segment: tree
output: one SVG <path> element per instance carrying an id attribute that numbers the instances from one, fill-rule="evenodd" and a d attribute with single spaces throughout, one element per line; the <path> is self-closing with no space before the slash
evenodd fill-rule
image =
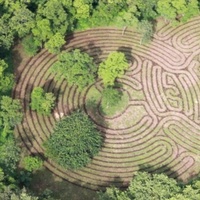
<path id="1" fill-rule="evenodd" d="M 102 93 L 102 108 L 105 109 L 109 107 L 109 106 L 113 106 L 118 104 L 118 103 L 121 99 L 121 97 L 122 93 L 116 89 L 109 87 L 108 87 L 104 89 Z"/>
<path id="2" fill-rule="evenodd" d="M 8 68 L 8 64 L 3 60 L 0 59 L 0 89 L 1 93 L 5 93 L 4 94 L 8 92 L 12 89 L 14 82 L 14 78 L 13 74 L 6 72 Z"/>
<path id="3" fill-rule="evenodd" d="M 45 48 L 51 53 L 56 53 L 57 55 L 60 51 L 60 48 L 63 47 L 61 46 L 65 44 L 65 40 L 63 36 L 59 33 L 57 33 L 51 37 L 45 44 Z"/>
<path id="4" fill-rule="evenodd" d="M 18 145 L 16 145 L 16 143 L 13 137 L 9 137 L 11 138 L 7 138 L 7 139 L 3 144 L 1 141 L 0 146 L 0 168 L 2 168 L 6 175 L 10 176 L 11 175 L 14 173 L 17 167 L 17 164 L 20 158 L 20 149 Z"/>
<path id="5" fill-rule="evenodd" d="M 71 52 L 62 52 L 62 53 L 58 55 L 58 61 L 53 64 L 49 70 L 49 72 L 55 74 L 55 78 L 58 80 L 66 79 L 69 84 L 73 84 L 77 85 L 80 90 L 90 84 L 94 83 L 96 74 L 97 68 L 94 62 L 93 63 L 93 58 L 88 55 L 87 53 L 81 53 L 80 49 L 76 49 Z"/>
<path id="6" fill-rule="evenodd" d="M 33 13 L 28 9 L 24 6 L 16 10 L 13 14 L 14 14 L 10 20 L 10 28 L 11 26 L 13 30 L 16 31 L 16 32 L 20 38 L 26 36 L 34 26 L 34 13 Z"/>
<path id="7" fill-rule="evenodd" d="M 9 133 L 11 133 L 14 126 L 21 122 L 23 114 L 22 114 L 21 110 L 22 108 L 19 100 L 13 99 L 7 96 L 3 96 L 0 102 L 0 126 L 1 136 L 0 138 L 2 143 L 5 140 Z"/>
<path id="8" fill-rule="evenodd" d="M 26 170 L 31 172 L 32 171 L 37 170 L 41 168 L 43 164 L 43 160 L 42 162 L 41 158 L 37 157 L 27 156 L 28 157 L 24 157 L 23 161 L 24 167 Z"/>
<path id="9" fill-rule="evenodd" d="M 42 43 L 37 40 L 35 39 L 37 38 L 33 37 L 33 35 L 30 35 L 26 36 L 24 39 L 23 37 L 22 44 L 22 45 L 26 54 L 30 56 L 34 56 L 37 52 L 41 44 Z"/>
<path id="10" fill-rule="evenodd" d="M 125 191 L 121 191 L 118 189 L 114 187 L 110 188 L 107 189 L 105 193 L 99 193 L 99 200 L 145 200 L 150 199 L 161 200 L 165 200 L 169 199 L 180 192 L 181 190 L 177 183 L 175 179 L 169 178 L 163 174 L 152 174 L 145 172 L 138 172 L 134 177 L 130 183 L 129 188 Z"/>
<path id="11" fill-rule="evenodd" d="M 47 19 L 38 19 L 37 21 L 36 19 L 36 24 L 34 28 L 32 29 L 32 33 L 35 38 L 35 40 L 39 42 L 39 41 L 41 42 L 39 43 L 44 42 L 49 39 L 53 36 L 53 33 L 51 29 L 51 25 L 49 20 Z"/>
<path id="12" fill-rule="evenodd" d="M 78 169 L 85 166 L 89 163 L 93 156 L 95 156 L 99 151 L 102 145 L 102 139 L 101 135 L 94 124 L 87 115 L 80 111 L 74 111 L 71 115 L 64 118 L 59 121 L 55 126 L 54 131 L 48 139 L 44 144 L 45 150 L 46 155 L 53 160 L 63 167 L 69 169 Z"/>
<path id="13" fill-rule="evenodd" d="M 162 1 L 164 0 L 158 0 L 157 6 L 157 10 L 160 15 L 164 17 L 168 20 L 173 22 L 174 26 L 175 25 L 179 22 L 185 22 L 192 17 L 198 15 L 199 13 L 198 5 L 198 1 L 196 0 L 186 1 L 188 0 L 168 0 Z"/>
<path id="14" fill-rule="evenodd" d="M 171 197 L 180 191 L 180 187 L 178 186 L 176 181 L 174 179 L 170 178 L 163 174 L 152 174 L 145 172 L 138 172 L 131 182 L 127 192 L 130 199 L 142 200 L 146 200 L 150 197 L 153 199 L 158 199 L 162 200 L 167 199 Z"/>
<path id="15" fill-rule="evenodd" d="M 9 26 L 9 15 L 3 14 L 5 15 L 1 16 L 0 21 L 0 46 L 8 50 L 12 45 L 14 39 L 14 35 L 12 27 Z"/>
<path id="16" fill-rule="evenodd" d="M 126 69 L 128 69 L 129 66 L 126 59 L 124 54 L 121 52 L 113 52 L 111 53 L 110 53 L 106 60 L 100 63 L 98 71 L 98 76 L 102 79 L 105 86 L 105 87 L 109 86 L 113 86 L 115 82 L 115 79 L 121 77 L 124 73 Z"/>
<path id="17" fill-rule="evenodd" d="M 51 111 L 54 106 L 55 102 L 55 95 L 54 97 L 53 93 L 45 93 L 43 89 L 40 87 L 35 87 L 32 92 L 31 95 L 31 109 L 36 111 L 41 114 L 46 115 L 50 115 Z"/>
<path id="18" fill-rule="evenodd" d="M 139 43 L 148 43 L 151 39 L 153 35 L 153 24 L 150 22 L 146 20 L 142 20 L 142 21 L 138 23 L 138 29 L 141 34 L 142 34 L 141 42 Z"/>

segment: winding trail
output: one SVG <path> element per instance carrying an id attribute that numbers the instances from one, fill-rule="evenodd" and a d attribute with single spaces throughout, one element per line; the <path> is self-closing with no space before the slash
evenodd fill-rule
<path id="1" fill-rule="evenodd" d="M 94 190 L 102 189 L 113 184 L 122 187 L 126 187 L 136 171 L 144 169 L 153 172 L 164 172 L 173 177 L 186 180 L 199 172 L 200 156 L 200 36 L 200 18 L 198 17 L 186 23 L 175 28 L 166 25 L 155 33 L 153 41 L 147 45 L 140 45 L 140 34 L 127 29 L 122 37 L 122 29 L 108 28 L 98 28 L 76 33 L 67 37 L 64 49 L 68 51 L 72 49 L 79 48 L 93 56 L 97 64 L 107 57 L 109 52 L 118 50 L 124 52 L 130 64 L 130 68 L 123 77 L 117 80 L 123 85 L 123 92 L 129 96 L 129 102 L 124 110 L 114 116 L 104 116 L 97 107 L 92 109 L 87 102 L 90 100 L 91 91 L 101 92 L 103 83 L 99 80 L 81 91 L 74 86 L 68 85 L 66 81 L 55 81 L 53 76 L 47 73 L 48 68 L 56 61 L 56 56 L 51 54 L 44 50 L 17 68 L 19 76 L 13 93 L 14 97 L 22 100 L 24 111 L 24 118 L 22 124 L 16 127 L 16 135 L 20 136 L 23 142 L 32 153 L 43 155 L 44 150 L 42 144 L 49 136 L 56 121 L 61 117 L 68 114 L 78 108 L 83 107 L 84 111 L 91 117 L 101 131 L 104 138 L 104 145 L 98 156 L 96 156 L 88 166 L 78 171 L 72 171 L 63 169 L 50 160 L 45 160 L 45 166 L 53 173 L 71 182 Z M 49 92 L 53 92 L 57 97 L 58 103 L 50 117 L 41 116 L 30 110 L 29 106 L 30 100 L 30 94 L 34 86 L 40 86 Z"/>

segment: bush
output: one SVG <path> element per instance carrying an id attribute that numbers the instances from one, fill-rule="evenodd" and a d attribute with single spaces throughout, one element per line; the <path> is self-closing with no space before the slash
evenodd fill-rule
<path id="1" fill-rule="evenodd" d="M 76 111 L 69 116 L 68 116 L 63 119 L 56 124 L 54 131 L 50 137 L 44 144 L 46 151 L 46 155 L 50 158 L 54 160 L 63 167 L 70 169 L 77 169 L 86 166 L 90 161 L 92 157 L 98 153 L 101 147 L 102 143 L 102 138 L 99 132 L 96 128 L 93 122 L 89 119 L 87 115 L 80 111 Z"/>
<path id="2" fill-rule="evenodd" d="M 154 30 L 153 32 L 153 24 L 150 22 L 146 20 L 141 20 L 143 21 L 139 22 L 138 27 L 139 32 L 143 35 L 142 36 L 140 43 L 142 44 L 143 43 L 147 43 L 151 41 L 153 34 Z"/>
<path id="3" fill-rule="evenodd" d="M 102 93 L 102 107 L 105 108 L 106 108 L 110 106 L 114 106 L 118 104 L 118 103 L 121 99 L 122 93 L 116 89 L 109 87 L 107 88 L 105 88 Z"/>
<path id="4" fill-rule="evenodd" d="M 34 56 L 37 52 L 38 51 L 40 46 L 41 46 L 41 43 L 35 39 L 32 35 L 30 35 L 26 37 L 24 39 L 23 37 L 22 44 L 22 45 L 26 54 L 29 56 Z"/>
<path id="5" fill-rule="evenodd" d="M 112 52 L 108 55 L 107 59 L 100 63 L 98 71 L 98 74 L 99 78 L 102 78 L 105 88 L 106 87 L 110 86 L 114 86 L 115 83 L 115 79 L 121 77 L 124 73 L 126 69 L 128 69 L 129 66 L 125 56 L 124 53 L 115 51 L 113 52 Z"/>
<path id="6" fill-rule="evenodd" d="M 41 168 L 43 164 L 43 161 L 38 157 L 36 157 L 28 156 L 24 158 L 23 161 L 24 167 L 26 170 L 31 172 L 32 171 L 37 170 Z"/>
<path id="7" fill-rule="evenodd" d="M 51 111 L 54 106 L 55 98 L 53 94 L 54 93 L 45 93 L 43 89 L 39 87 L 35 87 L 32 92 L 31 95 L 31 108 L 32 110 L 36 110 L 38 113 L 46 115 L 50 115 Z"/>

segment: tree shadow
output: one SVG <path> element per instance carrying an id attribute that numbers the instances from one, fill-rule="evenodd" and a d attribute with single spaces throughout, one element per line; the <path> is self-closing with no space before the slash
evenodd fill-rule
<path id="1" fill-rule="evenodd" d="M 132 62 L 133 58 L 132 53 L 132 49 L 133 48 L 129 47 L 121 46 L 123 47 L 119 47 L 117 50 L 117 52 L 121 52 L 124 53 L 126 58 L 129 63 Z"/>
<path id="2" fill-rule="evenodd" d="M 145 165 L 139 165 L 139 169 L 138 171 L 151 173 L 152 174 L 164 174 L 171 178 L 177 179 L 176 178 L 179 176 L 177 172 L 172 170 L 169 166 L 165 165 L 161 167 L 157 167 L 147 164 L 143 164 Z"/>
<path id="3" fill-rule="evenodd" d="M 56 81 L 52 78 L 52 79 L 47 80 L 43 86 L 42 87 L 45 93 L 49 93 L 49 92 L 53 93 L 56 98 L 55 102 L 58 102 L 59 96 L 63 94 L 63 93 L 60 88 L 56 87 L 57 85 Z"/>
<path id="4" fill-rule="evenodd" d="M 87 53 L 91 56 L 93 57 L 95 63 L 98 64 L 101 62 L 101 58 L 102 52 L 101 48 L 95 45 L 94 42 L 91 41 L 91 43 L 90 41 L 86 48 Z"/>
<path id="5" fill-rule="evenodd" d="M 90 199 L 97 200 L 97 195 L 96 191 L 80 186 L 80 183 L 76 182 L 72 183 L 67 181 L 68 180 L 63 180 L 63 177 L 60 177 L 58 173 L 58 175 L 54 175 L 52 172 L 45 168 L 42 169 L 35 172 L 34 172 L 30 186 L 30 188 L 37 196 L 42 195 L 44 191 L 48 189 L 52 191 L 52 197 L 54 198 L 58 198 L 62 200 L 71 199 L 77 199 L 81 200 Z"/>

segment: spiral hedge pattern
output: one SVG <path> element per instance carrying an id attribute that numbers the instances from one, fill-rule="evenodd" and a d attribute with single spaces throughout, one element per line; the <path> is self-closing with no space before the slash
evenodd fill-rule
<path id="1" fill-rule="evenodd" d="M 23 142 L 32 153 L 43 155 L 44 151 L 42 144 L 52 132 L 56 120 L 78 108 L 83 108 L 101 131 L 104 139 L 104 145 L 100 152 L 87 167 L 77 171 L 72 171 L 63 169 L 50 160 L 45 159 L 45 166 L 53 173 L 73 183 L 92 189 L 104 189 L 112 184 L 122 187 L 126 187 L 136 171 L 141 170 L 147 170 L 151 172 L 164 172 L 171 176 L 186 180 L 199 172 L 200 152 L 200 25 L 200 18 L 197 17 L 187 23 L 174 28 L 169 25 L 165 25 L 157 31 L 152 42 L 147 45 L 140 45 L 141 35 L 128 29 L 122 34 L 122 29 L 108 28 L 98 28 L 72 34 L 67 37 L 64 49 L 68 51 L 77 48 L 90 54 L 97 64 L 107 57 L 109 52 L 116 51 L 124 52 L 130 64 L 130 68 L 123 77 L 117 80 L 122 84 L 124 94 L 128 95 L 128 102 L 126 107 L 112 116 L 106 116 L 100 110 L 98 105 L 91 107 L 89 103 L 92 93 L 100 94 L 102 90 L 102 81 L 100 80 L 81 91 L 78 90 L 76 86 L 70 85 L 65 81 L 55 81 L 53 76 L 47 73 L 48 68 L 56 61 L 56 56 L 51 54 L 44 50 L 19 67 L 18 71 L 19 75 L 16 86 L 13 92 L 14 97 L 22 100 L 24 109 L 24 120 L 16 129 L 16 135 L 20 136 Z M 41 116 L 29 109 L 31 90 L 36 86 L 44 87 L 45 91 L 52 92 L 56 95 L 58 104 L 50 117 Z"/>

